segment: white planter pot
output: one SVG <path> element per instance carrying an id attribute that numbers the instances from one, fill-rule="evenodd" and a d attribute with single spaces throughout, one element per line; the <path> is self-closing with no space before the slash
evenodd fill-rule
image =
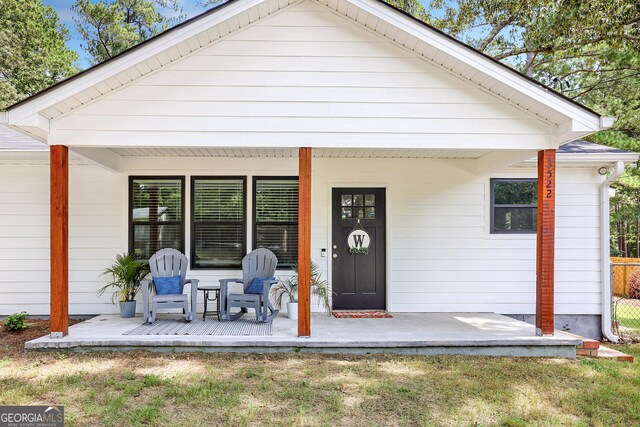
<path id="1" fill-rule="evenodd" d="M 287 310 L 288 318 L 291 319 L 298 319 L 298 303 L 296 302 L 287 302 Z"/>

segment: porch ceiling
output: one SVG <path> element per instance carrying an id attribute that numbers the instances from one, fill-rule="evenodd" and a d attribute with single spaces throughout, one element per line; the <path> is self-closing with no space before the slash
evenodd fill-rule
<path id="1" fill-rule="evenodd" d="M 263 157 L 298 158 L 298 148 L 221 148 L 217 147 L 205 148 L 158 148 L 144 147 L 142 148 L 110 148 L 112 152 L 122 157 L 249 157 Z M 490 151 L 487 150 L 451 149 L 358 149 L 336 148 L 317 148 L 312 151 L 315 158 L 421 158 L 464 159 L 477 159 Z"/>

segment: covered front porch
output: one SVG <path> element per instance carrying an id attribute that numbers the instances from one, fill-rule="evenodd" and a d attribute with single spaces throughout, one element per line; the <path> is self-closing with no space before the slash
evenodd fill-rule
<path id="1" fill-rule="evenodd" d="M 311 316 L 312 336 L 307 338 L 298 337 L 298 322 L 280 315 L 272 322 L 271 335 L 263 336 L 176 335 L 125 335 L 141 325 L 141 318 L 123 319 L 116 315 L 101 315 L 70 327 L 68 335 L 62 338 L 43 337 L 26 343 L 27 350 L 112 351 L 141 350 L 165 352 L 201 351 L 212 352 L 241 352 L 262 353 L 295 351 L 304 352 L 365 354 L 385 353 L 435 355 L 450 354 L 465 355 L 512 356 L 575 357 L 576 349 L 583 341 L 578 337 L 558 331 L 552 336 L 537 336 L 533 325 L 504 316 L 491 313 L 392 313 L 393 318 L 371 319 L 354 318 L 341 319 L 314 312 Z M 174 319 L 180 323 L 180 315 L 164 315 L 163 319 Z"/>
<path id="2" fill-rule="evenodd" d="M 340 210 L 332 205 L 330 194 L 337 187 L 355 187 L 360 189 L 381 188 L 388 196 L 386 207 L 378 206 L 378 213 L 387 217 L 380 227 L 390 237 L 378 245 L 387 255 L 375 259 L 375 267 L 383 267 L 378 275 L 387 284 L 381 293 L 383 307 L 332 307 L 340 309 L 385 308 L 393 312 L 492 312 L 515 314 L 536 312 L 536 328 L 528 326 L 520 331 L 523 335 L 554 335 L 554 266 L 555 150 L 543 150 L 538 153 L 538 169 L 531 163 L 525 173 L 545 183 L 543 195 L 539 195 L 537 231 L 520 243 L 522 251 L 512 256 L 513 241 L 489 236 L 485 214 L 488 173 L 498 171 L 516 159 L 523 160 L 536 153 L 528 150 L 516 153 L 492 152 L 472 153 L 467 150 L 457 150 L 438 156 L 430 150 L 398 150 L 381 159 L 379 150 L 355 153 L 347 149 L 332 151 L 302 148 L 296 150 L 267 154 L 271 175 L 282 174 L 298 178 L 296 245 L 299 282 L 297 337 L 315 337 L 310 320 L 313 303 L 310 286 L 310 270 L 312 260 L 322 266 L 323 273 L 330 282 L 336 278 L 337 239 L 332 234 L 332 212 Z M 133 155 L 121 150 L 72 148 L 51 146 L 51 218 L 51 303 L 52 339 L 77 334 L 77 329 L 68 330 L 69 300 L 69 215 L 74 216 L 74 207 L 69 205 L 69 158 L 71 153 L 107 170 L 121 181 L 110 182 L 114 193 L 122 193 L 124 179 L 149 174 L 159 176 L 189 175 L 193 177 L 212 173 L 235 176 L 245 173 L 254 177 L 265 171 L 256 172 L 263 159 L 249 150 L 238 151 L 252 156 L 197 155 L 193 151 L 183 152 L 173 150 L 149 156 L 146 152 Z M 237 276 L 237 272 L 222 270 L 209 271 L 201 268 L 188 271 L 188 276 L 216 284 L 220 278 Z M 193 241 L 187 241 L 183 248 L 193 257 L 195 252 Z M 191 188 L 182 207 L 192 211 Z M 439 333 L 427 321 L 425 333 Z M 521 289 L 518 295 L 509 295 L 517 285 Z M 124 213 L 130 210 L 125 205 L 115 210 Z M 242 244 L 250 245 L 252 239 L 244 236 Z M 322 333 L 333 333 L 333 327 L 328 326 Z M 460 255 L 464 253 L 467 259 L 461 262 Z M 316 236 L 312 245 L 312 228 Z"/>

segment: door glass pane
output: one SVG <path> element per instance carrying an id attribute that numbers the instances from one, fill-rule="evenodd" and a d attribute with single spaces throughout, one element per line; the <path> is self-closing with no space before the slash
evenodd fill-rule
<path id="1" fill-rule="evenodd" d="M 353 196 L 354 200 L 354 206 L 363 206 L 364 202 L 364 199 L 362 194 L 357 194 Z"/>
<path id="2" fill-rule="evenodd" d="M 344 206 L 351 206 L 352 204 L 352 197 L 349 193 L 348 195 L 342 195 L 341 198 L 341 205 Z"/>
<path id="3" fill-rule="evenodd" d="M 365 206 L 375 206 L 375 195 L 373 194 L 366 194 L 365 197 Z"/>
<path id="4" fill-rule="evenodd" d="M 342 210 L 342 219 L 347 219 L 352 218 L 352 212 L 351 208 L 347 208 L 343 207 Z"/>
<path id="5" fill-rule="evenodd" d="M 375 213 L 375 208 L 373 207 L 365 207 L 365 218 L 368 219 L 374 219 L 376 218 Z"/>
<path id="6" fill-rule="evenodd" d="M 361 208 L 354 208 L 354 213 L 356 218 L 360 219 L 364 219 L 364 208 L 360 207 Z"/>

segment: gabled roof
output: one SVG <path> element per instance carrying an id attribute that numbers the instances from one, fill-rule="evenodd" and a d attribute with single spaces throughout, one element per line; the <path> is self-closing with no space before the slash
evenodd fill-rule
<path id="1" fill-rule="evenodd" d="M 557 127 L 554 137 L 559 144 L 611 126 L 614 119 L 601 117 L 593 111 L 523 75 L 505 65 L 392 6 L 380 0 L 309 0 L 325 7 L 382 36 L 428 61 L 502 98 L 507 102 Z M 0 120 L 45 139 L 49 132 L 49 121 L 141 78 L 180 58 L 222 39 L 253 23 L 285 9 L 302 0 L 231 0 L 123 52 L 119 55 L 80 73 L 10 107 Z"/>

